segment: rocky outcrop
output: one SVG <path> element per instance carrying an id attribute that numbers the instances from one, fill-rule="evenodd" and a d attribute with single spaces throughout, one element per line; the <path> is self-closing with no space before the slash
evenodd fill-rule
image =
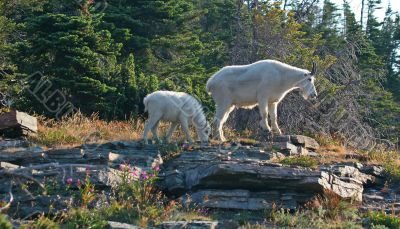
<path id="1" fill-rule="evenodd" d="M 321 194 L 327 189 L 334 192 L 343 198 L 352 198 L 358 201 L 362 200 L 363 180 L 359 180 L 355 177 L 336 176 L 333 172 L 299 168 L 287 167 L 268 161 L 275 156 L 274 153 L 265 151 L 259 148 L 253 148 L 250 152 L 245 147 L 240 147 L 234 151 L 222 151 L 216 148 L 209 147 L 189 152 L 184 152 L 177 158 L 166 163 L 163 175 L 163 186 L 168 194 L 181 197 L 183 201 L 192 201 L 204 207 L 234 209 L 259 210 L 269 208 L 274 204 L 286 208 L 294 209 L 300 204 L 309 200 L 317 194 Z M 186 194 L 190 194 L 189 200 Z"/>
<path id="2" fill-rule="evenodd" d="M 17 172 L 22 177 L 28 176 L 40 181 L 45 179 L 54 181 L 63 188 L 68 177 L 84 180 L 88 168 L 93 183 L 100 189 L 106 192 L 110 190 L 110 186 L 119 184 L 119 165 L 125 163 L 136 166 L 140 169 L 147 170 L 155 163 L 164 163 L 161 167 L 159 185 L 171 198 L 178 198 L 187 203 L 194 203 L 207 208 L 254 210 L 267 209 L 274 205 L 278 207 L 295 209 L 300 205 L 329 189 L 343 198 L 351 198 L 361 202 L 364 186 L 373 183 L 377 177 L 383 177 L 383 169 L 377 166 L 364 166 L 360 164 L 339 164 L 328 166 L 321 166 L 316 169 L 304 168 L 296 166 L 284 166 L 276 162 L 285 157 L 285 151 L 270 146 L 277 142 L 294 145 L 294 150 L 306 150 L 311 153 L 318 148 L 318 144 L 311 139 L 303 136 L 290 136 L 276 137 L 274 142 L 256 146 L 226 145 L 220 145 L 204 147 L 195 146 L 187 149 L 172 147 L 172 151 L 179 149 L 179 153 L 165 153 L 170 146 L 161 145 L 144 145 L 139 142 L 111 142 L 104 144 L 88 144 L 69 149 L 59 149 L 45 150 L 39 147 L 30 145 L 23 141 L 5 142 L 0 142 L 0 180 L 3 184 L 0 188 L 0 194 L 7 197 L 11 186 L 15 197 L 10 212 L 20 211 L 16 216 L 25 217 L 32 209 L 36 212 L 49 212 L 48 206 L 51 203 L 61 209 L 65 208 L 68 199 L 56 193 L 44 193 L 38 185 L 36 195 L 30 196 L 23 193 L 17 193 L 17 185 L 10 182 Z"/>
<path id="3" fill-rule="evenodd" d="M 306 136 L 300 135 L 279 135 L 281 136 L 276 136 L 274 137 L 272 142 L 272 146 L 280 151 L 286 155 L 290 156 L 297 155 L 305 155 L 316 156 L 315 150 L 319 149 L 319 144 L 312 138 Z"/>
<path id="4" fill-rule="evenodd" d="M 149 226 L 146 228 L 155 229 L 219 229 L 238 228 L 239 226 L 237 223 L 233 225 L 232 223 L 230 224 L 225 222 L 213 221 L 205 221 L 195 220 L 193 221 L 166 221 L 159 224 L 155 226 Z M 108 221 L 108 228 L 111 229 L 140 229 L 141 227 L 136 226 L 129 224 L 110 221 Z"/>

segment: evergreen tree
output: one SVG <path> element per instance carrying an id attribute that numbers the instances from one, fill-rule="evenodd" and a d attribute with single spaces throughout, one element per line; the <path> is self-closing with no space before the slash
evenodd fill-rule
<path id="1" fill-rule="evenodd" d="M 400 94 L 400 82 L 398 78 L 398 74 L 395 66 L 399 60 L 397 55 L 397 51 L 400 47 L 400 37 L 398 36 L 400 28 L 399 17 L 393 19 L 393 13 L 389 4 L 385 15 L 379 35 L 374 44 L 377 54 L 382 57 L 382 59 L 386 67 L 387 75 L 387 80 L 386 85 L 394 94 L 395 92 L 395 97 L 399 98 Z"/>
<path id="2" fill-rule="evenodd" d="M 14 58 L 21 72 L 27 75 L 40 71 L 51 83 L 51 87 L 44 97 L 51 96 L 51 91 L 58 90 L 76 107 L 88 114 L 95 112 L 100 112 L 104 118 L 115 114 L 119 99 L 124 96 L 116 89 L 121 85 L 120 66 L 116 61 L 121 45 L 113 42 L 109 31 L 97 29 L 101 21 L 101 17 L 75 16 L 70 16 L 63 14 L 46 13 L 42 15 L 30 18 L 26 22 L 26 32 L 30 35 L 25 42 L 18 42 L 16 46 L 17 52 Z M 30 103 L 46 103 L 47 98 L 40 99 L 32 97 L 32 93 L 25 93 L 27 99 L 20 106 L 49 115 L 54 115 L 48 104 L 39 105 L 32 107 Z M 60 102 L 64 102 L 64 99 L 59 98 Z M 50 98 L 49 102 L 54 102 Z"/>
<path id="3" fill-rule="evenodd" d="M 366 31 L 367 36 L 373 43 L 377 40 L 379 36 L 381 23 L 378 20 L 375 14 L 376 10 L 381 9 L 380 4 L 381 4 L 381 0 L 368 0 L 367 20 Z"/>

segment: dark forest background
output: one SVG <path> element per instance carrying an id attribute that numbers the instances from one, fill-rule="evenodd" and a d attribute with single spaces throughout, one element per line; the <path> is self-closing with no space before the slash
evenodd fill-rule
<path id="1" fill-rule="evenodd" d="M 135 118 L 143 115 L 142 99 L 147 94 L 159 89 L 183 91 L 194 95 L 211 111 L 215 108 L 211 98 L 205 91 L 205 84 L 208 78 L 221 67 L 234 64 L 248 64 L 261 59 L 276 59 L 298 67 L 310 69 L 313 60 L 318 64 L 317 87 L 320 95 L 317 102 L 304 101 L 298 93 L 290 93 L 279 107 L 279 121 L 285 133 L 322 133 L 326 135 L 339 137 L 358 147 L 368 148 L 378 143 L 397 144 L 400 133 L 400 58 L 399 54 L 400 36 L 400 13 L 392 11 L 389 7 L 383 20 L 378 20 L 375 13 L 382 5 L 380 0 L 365 0 L 361 20 L 355 16 L 347 1 L 337 4 L 327 0 L 286 0 L 282 2 L 269 0 L 116 0 L 1 0 L 0 5 L 0 89 L 14 108 L 51 117 L 61 117 L 59 111 L 67 103 L 88 115 L 97 112 L 102 119 L 122 119 Z M 256 127 L 259 118 L 256 111 L 238 110 L 231 116 L 231 125 L 238 129 Z"/>

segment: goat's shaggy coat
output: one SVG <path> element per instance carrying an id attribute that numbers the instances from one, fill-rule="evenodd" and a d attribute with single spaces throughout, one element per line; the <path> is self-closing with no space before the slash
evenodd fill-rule
<path id="1" fill-rule="evenodd" d="M 192 122 L 196 129 L 198 135 L 202 142 L 207 142 L 210 129 L 200 103 L 195 98 L 188 94 L 182 92 L 164 91 L 156 91 L 146 96 L 143 101 L 145 107 L 145 111 L 148 111 L 149 118 L 145 125 L 143 138 L 146 144 L 147 142 L 147 135 L 149 130 L 152 130 L 153 138 L 158 141 L 157 130 L 160 120 L 166 121 L 170 121 L 171 125 L 166 136 L 167 142 L 175 129 L 176 129 L 178 122 L 180 122 L 185 134 L 187 140 L 191 143 L 192 141 L 189 130 L 189 123 Z"/>
<path id="2" fill-rule="evenodd" d="M 307 70 L 298 68 L 273 60 L 262 60 L 249 65 L 229 66 L 223 68 L 217 72 L 207 81 L 206 90 L 211 94 L 216 105 L 216 114 L 214 119 L 215 129 L 219 133 L 215 133 L 221 141 L 225 141 L 222 130 L 222 126 L 226 121 L 230 113 L 235 107 L 248 108 L 250 109 L 258 105 L 262 119 L 261 118 L 260 124 L 262 128 L 271 131 L 267 118 L 270 112 L 272 131 L 281 135 L 277 122 L 277 105 L 285 96 L 288 92 L 299 87 L 302 91 L 302 95 L 306 100 L 309 96 L 316 97 L 317 93 L 314 84 L 314 75 L 316 71 L 316 66 L 313 62 L 313 69 L 311 72 Z"/>

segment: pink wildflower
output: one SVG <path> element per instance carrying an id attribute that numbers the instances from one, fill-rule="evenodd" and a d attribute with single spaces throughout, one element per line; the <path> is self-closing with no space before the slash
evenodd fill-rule
<path id="1" fill-rule="evenodd" d="M 73 181 L 73 179 L 71 177 L 66 180 L 66 181 L 68 185 L 71 185 Z"/>
<path id="2" fill-rule="evenodd" d="M 82 184 L 81 181 L 82 180 L 78 179 L 76 184 L 79 188 Z"/>
<path id="3" fill-rule="evenodd" d="M 134 178 L 138 178 L 138 174 L 137 171 L 132 171 L 134 172 L 131 172 L 132 177 Z"/>
<path id="4" fill-rule="evenodd" d="M 146 172 L 144 170 L 141 174 L 141 178 L 144 180 L 147 180 L 149 178 Z"/>

